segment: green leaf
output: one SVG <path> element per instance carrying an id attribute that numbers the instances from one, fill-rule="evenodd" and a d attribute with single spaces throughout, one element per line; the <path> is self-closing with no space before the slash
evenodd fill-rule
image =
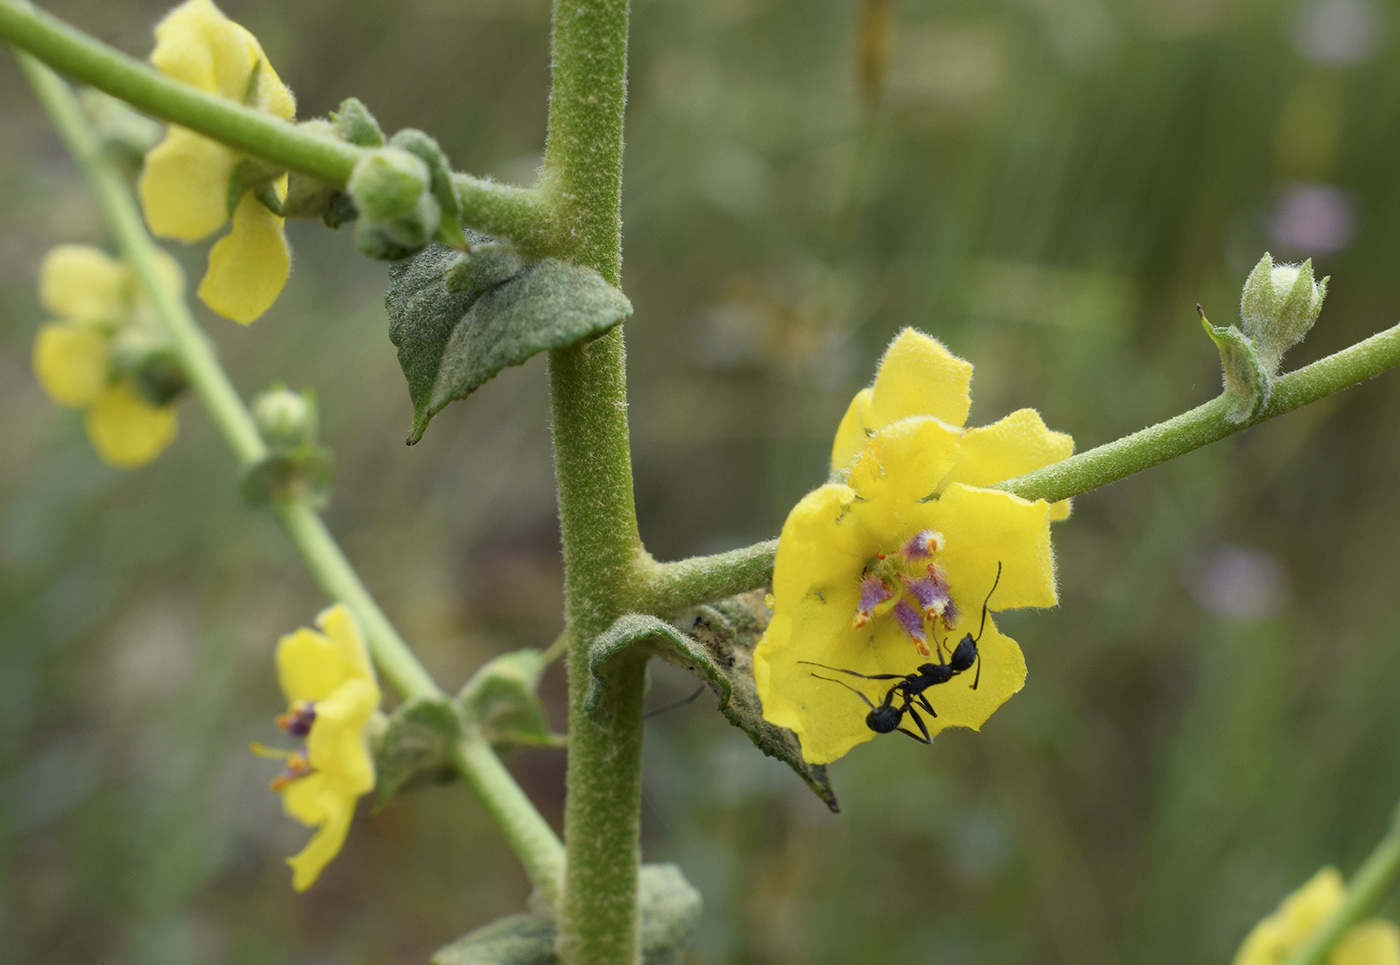
<path id="1" fill-rule="evenodd" d="M 643 965 L 682 965 L 684 949 L 693 938 L 703 909 L 702 898 L 675 864 L 648 864 L 641 867 L 639 877 L 639 931 Z M 515 914 L 474 930 L 436 952 L 431 960 L 432 965 L 553 965 L 557 960 L 555 949 L 556 928 L 552 922 L 532 914 Z"/>
<path id="2" fill-rule="evenodd" d="M 547 665 L 543 652 L 532 649 L 525 649 L 501 655 L 484 664 L 462 689 L 458 701 L 464 712 L 480 726 L 487 739 L 494 745 L 522 745 L 542 747 L 558 747 L 567 745 L 567 738 L 552 733 L 537 691 L 539 679 Z"/>
<path id="3" fill-rule="evenodd" d="M 531 914 L 522 913 L 506 917 L 472 931 L 437 951 L 431 959 L 431 965 L 551 965 L 557 960 L 554 948 L 555 926 L 551 922 Z"/>
<path id="4" fill-rule="evenodd" d="M 642 614 L 625 614 L 595 640 L 590 649 L 590 686 L 584 709 L 592 713 L 607 682 L 608 663 L 616 656 L 634 646 L 677 665 L 703 679 L 719 699 L 719 710 L 735 726 L 744 731 L 761 751 L 788 764 L 833 812 L 840 810 L 824 766 L 810 764 L 803 759 L 796 734 L 764 720 L 753 677 L 752 653 L 770 618 L 760 590 L 688 612 L 673 624 Z"/>
<path id="5" fill-rule="evenodd" d="M 461 721 L 450 701 L 435 698 L 415 697 L 404 702 L 390 715 L 387 726 L 375 743 L 376 787 L 375 811 L 381 809 L 396 792 L 426 784 L 451 781 L 456 774 L 449 764 L 449 745 L 460 737 Z"/>
<path id="6" fill-rule="evenodd" d="M 507 366 L 521 364 L 539 353 L 603 333 L 630 315 L 633 309 L 624 295 L 592 270 L 553 259 L 527 263 L 519 270 L 484 287 L 449 293 L 443 277 L 470 256 L 435 243 L 414 257 L 392 265 L 386 303 L 390 320 L 390 340 L 396 346 L 415 410 L 408 443 L 418 442 L 432 417 L 453 400 L 464 398 Z M 489 243 L 490 239 L 476 234 L 468 239 L 472 245 Z"/>
<path id="7" fill-rule="evenodd" d="M 1200 316 L 1204 329 L 1215 343 L 1221 357 L 1225 392 L 1232 397 L 1233 403 L 1226 416 L 1230 421 L 1238 423 L 1249 421 L 1257 417 L 1267 402 L 1272 389 L 1272 378 L 1253 341 L 1235 326 L 1212 326 L 1201 311 Z"/>
<path id="8" fill-rule="evenodd" d="M 365 105 L 358 98 L 350 97 L 342 101 L 337 111 L 330 112 L 329 117 L 338 136 L 347 142 L 363 147 L 375 148 L 385 145 L 385 137 L 377 121 Z"/>

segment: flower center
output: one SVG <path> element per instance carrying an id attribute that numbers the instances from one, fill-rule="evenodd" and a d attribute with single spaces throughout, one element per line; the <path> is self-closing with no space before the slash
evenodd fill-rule
<path id="1" fill-rule="evenodd" d="M 286 713 L 280 714 L 276 717 L 276 723 L 279 728 L 293 736 L 304 738 L 309 734 L 316 717 L 316 711 L 313 703 L 309 701 L 301 701 L 291 705 Z"/>
<path id="2" fill-rule="evenodd" d="M 312 774 L 315 770 L 310 763 L 305 749 L 291 750 L 269 747 L 255 742 L 250 745 L 250 750 L 256 755 L 263 758 L 284 761 L 284 770 L 268 784 L 270 788 L 279 793 L 285 790 L 294 781 Z"/>
<path id="3" fill-rule="evenodd" d="M 947 629 L 956 623 L 957 615 L 946 574 L 936 562 L 936 556 L 943 546 L 943 536 L 938 532 L 925 529 L 917 532 L 903 541 L 896 551 L 878 553 L 862 573 L 859 600 L 853 618 L 853 627 L 862 629 L 875 618 L 890 615 L 924 658 L 933 656 L 927 641 L 934 622 L 941 619 Z"/>

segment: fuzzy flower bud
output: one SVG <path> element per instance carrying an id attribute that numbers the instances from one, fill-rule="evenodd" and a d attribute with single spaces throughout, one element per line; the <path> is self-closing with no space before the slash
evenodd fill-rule
<path id="1" fill-rule="evenodd" d="M 386 146 L 368 153 L 356 166 L 346 187 L 360 214 L 356 229 L 356 243 L 362 252 L 376 258 L 395 260 L 412 254 L 432 240 L 441 222 L 442 211 L 431 191 L 431 173 L 425 161 L 405 150 Z"/>
<path id="2" fill-rule="evenodd" d="M 1327 278 L 1315 283 L 1310 259 L 1299 265 L 1274 265 L 1270 253 L 1265 253 L 1246 281 L 1242 295 L 1241 312 L 1244 333 L 1254 341 L 1262 363 L 1270 374 L 1277 373 L 1281 356 L 1291 347 L 1301 341 L 1316 321 L 1326 294 Z"/>
<path id="3" fill-rule="evenodd" d="M 264 440 L 273 448 L 295 448 L 307 443 L 314 442 L 316 434 L 316 414 L 314 402 L 306 393 L 295 392 L 283 386 L 262 392 L 253 402 L 253 413 L 256 424 Z"/>

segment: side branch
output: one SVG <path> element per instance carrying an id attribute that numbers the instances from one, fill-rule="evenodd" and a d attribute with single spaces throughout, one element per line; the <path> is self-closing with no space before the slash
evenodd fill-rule
<path id="1" fill-rule="evenodd" d="M 691 607 L 762 587 L 771 580 L 778 540 L 772 539 L 728 552 L 667 563 L 653 564 L 643 572 L 643 581 L 638 594 L 637 609 L 641 612 L 669 615 Z"/>
<path id="2" fill-rule="evenodd" d="M 153 68 L 89 36 L 58 18 L 15 0 L 0 0 L 0 38 L 26 51 L 68 77 L 107 92 L 156 117 L 183 126 L 294 171 L 343 188 L 364 149 L 351 144 L 311 134 L 290 123 L 165 77 Z"/>
<path id="3" fill-rule="evenodd" d="M 1275 382 L 1269 403 L 1255 420 L 1237 424 L 1225 418 L 1231 401 L 1224 395 L 1173 418 L 1120 439 L 991 487 L 1029 499 L 1043 499 L 1053 502 L 1096 489 L 1313 402 L 1372 377 L 1400 363 L 1400 324 L 1285 376 Z"/>

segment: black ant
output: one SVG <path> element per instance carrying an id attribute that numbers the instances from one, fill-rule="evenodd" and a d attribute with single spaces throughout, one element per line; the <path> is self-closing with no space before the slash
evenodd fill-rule
<path id="1" fill-rule="evenodd" d="M 978 669 L 971 688 L 975 690 L 980 682 L 980 653 L 977 646 L 985 629 L 990 598 L 999 583 L 1003 565 L 999 561 L 995 580 L 984 601 L 978 635 L 966 634 L 946 658 L 937 663 L 924 663 L 908 674 L 867 674 L 808 661 L 798 662 L 868 680 L 895 680 L 878 705 L 858 689 L 838 679 L 812 674 L 815 678 L 843 685 L 862 699 L 870 709 L 865 723 L 874 732 L 882 734 L 897 730 L 923 743 L 931 743 L 932 738 L 915 704 L 934 718 L 937 714 L 924 692 L 930 688 L 946 682 L 969 669 L 976 663 Z M 917 734 L 901 725 L 906 714 L 912 719 L 921 733 Z M 942 659 L 946 647 L 935 637 L 939 655 Z M 902 703 L 896 706 L 896 696 L 902 698 Z"/>

